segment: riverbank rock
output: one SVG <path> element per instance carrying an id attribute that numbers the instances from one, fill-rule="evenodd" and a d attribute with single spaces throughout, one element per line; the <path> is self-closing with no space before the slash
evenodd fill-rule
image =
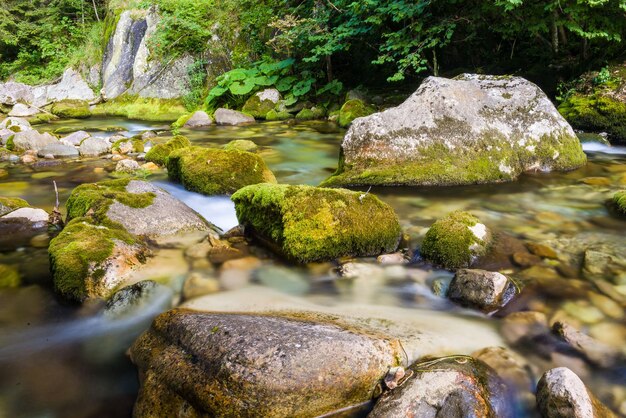
<path id="1" fill-rule="evenodd" d="M 401 417 L 464 417 L 505 418 L 515 416 L 511 407 L 511 399 L 505 384 L 490 367 L 478 360 L 465 356 L 454 356 L 447 358 L 442 358 L 412 365 L 407 371 L 412 374 L 399 387 L 383 395 L 377 402 L 373 410 L 367 417 L 374 418 Z"/>
<path id="2" fill-rule="evenodd" d="M 91 136 L 88 132 L 81 130 L 74 132 L 62 138 L 61 137 L 61 141 L 65 143 L 70 145 L 77 146 L 81 145 L 82 142 Z"/>
<path id="3" fill-rule="evenodd" d="M 266 119 L 267 114 L 271 111 L 275 109 L 276 105 L 283 99 L 279 91 L 275 89 L 266 89 L 256 93 L 248 99 L 242 108 L 242 111 L 247 114 L 252 116 L 257 119 Z"/>
<path id="4" fill-rule="evenodd" d="M 217 236 L 217 228 L 205 220 L 198 214 L 186 205 L 163 190 L 145 181 L 122 179 L 90 184 L 84 184 L 75 188 L 67 201 L 68 220 L 85 216 L 90 216 L 101 224 L 113 223 L 122 227 L 131 234 L 138 237 L 158 238 L 170 236 L 185 232 L 196 232 L 203 231 Z"/>
<path id="5" fill-rule="evenodd" d="M 183 128 L 195 129 L 199 128 L 203 128 L 212 125 L 213 121 L 211 117 L 207 113 L 203 111 L 195 111 L 183 125 Z"/>
<path id="6" fill-rule="evenodd" d="M 66 118 L 80 119 L 87 118 L 91 117 L 91 112 L 89 108 L 89 104 L 85 101 L 77 100 L 65 100 L 54 103 L 50 110 L 51 113 L 59 117 Z"/>
<path id="7" fill-rule="evenodd" d="M 51 269 L 53 276 L 55 291 L 65 298 L 76 301 L 81 302 L 89 298 L 108 298 L 131 275 L 132 271 L 144 263 L 148 250 L 142 242 L 123 229 L 111 224 L 107 226 L 93 223 L 91 218 L 75 218 L 66 225 L 59 235 L 50 241 L 49 252 Z"/>
<path id="8" fill-rule="evenodd" d="M 99 137 L 88 137 L 81 142 L 78 148 L 79 154 L 86 157 L 92 156 L 98 156 L 109 153 L 111 150 L 111 143 L 107 139 Z"/>
<path id="9" fill-rule="evenodd" d="M 401 236 L 399 221 L 392 208 L 371 194 L 364 194 L 341 189 L 337 190 L 303 186 L 261 184 L 245 187 L 232 196 L 239 221 L 243 225 L 262 241 L 288 258 L 302 262 L 333 259 L 343 256 L 369 256 L 394 251 L 398 246 Z"/>
<path id="10" fill-rule="evenodd" d="M 506 276 L 501 273 L 475 269 L 458 269 L 448 289 L 447 297 L 451 300 L 463 306 L 477 309 L 487 313 L 491 313 L 505 306 L 518 292 L 518 290 L 514 283 Z"/>
<path id="11" fill-rule="evenodd" d="M 77 148 L 73 146 L 60 143 L 52 143 L 54 144 L 47 145 L 38 151 L 37 155 L 40 157 L 44 157 L 51 154 L 54 158 L 64 158 L 77 157 L 79 156 L 79 152 Z"/>
<path id="12" fill-rule="evenodd" d="M 224 416 L 261 416 L 270 417 L 293 416 L 313 417 L 372 399 L 375 388 L 390 367 L 397 366 L 403 355 L 398 341 L 388 337 L 371 335 L 367 330 L 349 329 L 323 319 L 312 321 L 265 315 L 209 313 L 175 309 L 157 317 L 150 330 L 142 335 L 131 347 L 131 358 L 141 371 L 142 385 L 134 411 L 137 417 L 158 416 L 173 416 L 182 408 L 190 410 L 199 415 Z"/>
<path id="13" fill-rule="evenodd" d="M 354 121 L 342 141 L 339 166 L 335 174 L 325 181 L 323 185 L 453 185 L 512 181 L 525 171 L 551 171 L 572 170 L 585 164 L 586 158 L 579 141 L 571 127 L 556 110 L 548 98 L 537 86 L 522 78 L 517 77 L 464 74 L 453 79 L 428 77 L 414 94 L 399 106 Z"/>
<path id="14" fill-rule="evenodd" d="M 30 150 L 38 151 L 49 145 L 55 144 L 59 143 L 58 139 L 49 133 L 39 133 L 38 131 L 30 129 L 25 131 L 18 132 L 11 138 L 9 140 L 6 147 L 18 152 L 22 152 Z"/>
<path id="15" fill-rule="evenodd" d="M 566 367 L 560 367 L 549 370 L 543 374 L 537 386 L 537 405 L 540 412 L 543 417 L 555 418 L 610 418 L 617 417 L 607 407 L 600 403 L 594 395 L 587 389 L 582 381 L 576 374 Z"/>
<path id="16" fill-rule="evenodd" d="M 191 142 L 184 136 L 180 135 L 176 135 L 165 143 L 155 145 L 147 152 L 145 156 L 145 160 L 160 165 L 165 165 L 167 159 L 172 151 L 183 148 L 191 146 Z"/>
<path id="17" fill-rule="evenodd" d="M 17 117 L 7 117 L 0 122 L 0 128 L 5 129 L 9 129 L 15 132 L 23 131 L 32 129 L 30 123 L 25 119 Z"/>
<path id="18" fill-rule="evenodd" d="M 125 159 L 117 162 L 115 169 L 115 172 L 131 174 L 140 169 L 140 166 L 138 162 L 132 159 Z"/>
<path id="19" fill-rule="evenodd" d="M 39 109 L 22 103 L 16 103 L 13 107 L 7 116 L 22 117 L 28 117 L 33 116 L 41 112 Z"/>
<path id="20" fill-rule="evenodd" d="M 446 268 L 453 269 L 464 267 L 469 267 L 475 262 L 477 258 L 486 254 L 490 244 L 492 235 L 486 226 L 468 212 L 456 211 L 434 223 L 429 229 L 426 234 L 420 250 L 423 257 Z"/>
<path id="21" fill-rule="evenodd" d="M 221 125 L 240 125 L 245 124 L 254 123 L 255 121 L 254 117 L 234 110 L 219 108 L 214 112 L 214 116 L 216 124 Z"/>
<path id="22" fill-rule="evenodd" d="M 245 186 L 260 183 L 276 183 L 274 175 L 269 169 L 261 157 L 253 153 L 237 150 L 230 150 L 196 147 L 188 147 L 172 151 L 167 160 L 168 175 L 172 180 L 181 182 L 184 187 L 189 190 L 209 195 L 220 194 L 230 194 Z"/>

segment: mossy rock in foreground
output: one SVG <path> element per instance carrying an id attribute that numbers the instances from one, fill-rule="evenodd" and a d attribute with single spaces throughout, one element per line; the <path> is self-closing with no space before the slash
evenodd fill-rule
<path id="1" fill-rule="evenodd" d="M 172 151 L 167 161 L 167 168 L 170 179 L 181 182 L 186 189 L 208 195 L 221 194 L 231 194 L 245 186 L 260 183 L 275 183 L 276 179 L 261 157 L 252 153 L 235 149 L 228 150 L 197 147 L 189 147 Z"/>
<path id="2" fill-rule="evenodd" d="M 352 99 L 344 103 L 339 112 L 339 117 L 338 122 L 340 126 L 345 127 L 349 126 L 355 118 L 367 116 L 372 114 L 377 110 L 358 99 Z"/>
<path id="3" fill-rule="evenodd" d="M 446 217 L 435 222 L 426 233 L 421 249 L 422 256 L 438 265 L 451 269 L 455 269 L 470 266 L 476 258 L 486 254 L 491 240 L 491 234 L 479 220 L 468 212 L 454 211 Z"/>
<path id="4" fill-rule="evenodd" d="M 343 189 L 332 189 L 304 186 L 260 184 L 243 188 L 232 196 L 239 221 L 243 225 L 250 228 L 255 235 L 271 247 L 289 259 L 304 263 L 319 260 L 329 260 L 344 256 L 370 256 L 393 251 L 397 248 L 401 235 L 401 229 L 397 217 L 392 208 L 370 193 L 355 192 Z"/>
<path id="5" fill-rule="evenodd" d="M 626 190 L 622 191 L 620 191 L 614 194 L 613 199 L 613 201 L 621 215 L 622 215 L 626 216 Z"/>
<path id="6" fill-rule="evenodd" d="M 50 242 L 49 255 L 55 290 L 62 296 L 68 299 L 81 302 L 88 298 L 108 298 L 125 279 L 134 266 L 144 262 L 146 249 L 142 243 L 122 228 L 94 224 L 92 219 L 84 217 L 74 219 L 68 223 L 61 233 Z"/>
<path id="7" fill-rule="evenodd" d="M 28 202 L 20 198 L 4 197 L 0 196 L 0 217 L 14 210 L 25 207 L 29 207 Z"/>
<path id="8" fill-rule="evenodd" d="M 161 165 L 165 165 L 167 159 L 172 151 L 190 146 L 191 142 L 184 136 L 180 135 L 177 135 L 163 144 L 158 144 L 154 146 L 146 153 L 145 158 L 146 161 Z"/>
<path id="9" fill-rule="evenodd" d="M 559 106 L 558 110 L 572 126 L 578 129 L 586 130 L 596 132 L 607 132 L 610 138 L 620 142 L 626 142 L 626 103 L 604 95 L 598 93 L 587 96 L 577 94 L 570 97 Z"/>
<path id="10" fill-rule="evenodd" d="M 89 104 L 85 101 L 77 100 L 64 100 L 53 104 L 51 109 L 51 113 L 58 117 L 67 118 L 73 118 L 77 119 L 88 118 L 91 116 L 91 112 L 89 108 Z"/>

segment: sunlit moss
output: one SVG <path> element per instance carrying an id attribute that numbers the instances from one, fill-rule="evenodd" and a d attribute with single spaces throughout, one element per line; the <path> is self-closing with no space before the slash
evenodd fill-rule
<path id="1" fill-rule="evenodd" d="M 160 165 L 165 165 L 167 159 L 171 152 L 177 149 L 187 147 L 191 145 L 191 143 L 186 137 L 181 135 L 177 135 L 163 144 L 158 144 L 154 146 L 146 153 L 145 160 L 149 162 L 153 162 Z"/>
<path id="2" fill-rule="evenodd" d="M 352 99 L 344 103 L 339 112 L 339 117 L 338 122 L 340 126 L 345 127 L 351 124 L 353 120 L 359 117 L 367 116 L 377 111 L 372 107 L 366 104 L 362 100 L 356 99 Z"/>

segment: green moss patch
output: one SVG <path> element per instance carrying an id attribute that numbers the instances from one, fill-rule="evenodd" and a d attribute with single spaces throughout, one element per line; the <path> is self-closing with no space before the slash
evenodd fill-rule
<path id="1" fill-rule="evenodd" d="M 172 151 L 190 146 L 191 142 L 184 136 L 180 135 L 177 135 L 163 144 L 158 144 L 152 147 L 146 154 L 145 159 L 146 161 L 161 165 L 165 165 L 167 159 Z"/>
<path id="2" fill-rule="evenodd" d="M 471 229 L 481 222 L 468 212 L 456 211 L 450 214 L 446 217 L 437 221 L 431 226 L 426 235 L 422 244 L 421 251 L 422 256 L 436 264 L 449 269 L 455 269 L 470 266 L 475 258 L 486 253 L 489 243 L 488 233 L 482 240 Z"/>
<path id="3" fill-rule="evenodd" d="M 320 119 L 324 118 L 325 114 L 324 109 L 318 107 L 314 107 L 306 110 L 306 108 L 297 113 L 295 117 L 298 120 L 303 121 Z"/>
<path id="4" fill-rule="evenodd" d="M 270 110 L 266 115 L 265 119 L 268 121 L 279 121 L 286 120 L 290 119 L 294 117 L 291 113 L 284 111 L 282 111 Z"/>
<path id="5" fill-rule="evenodd" d="M 340 126 L 345 127 L 349 126 L 355 118 L 367 116 L 374 113 L 376 109 L 366 104 L 362 101 L 358 99 L 352 99 L 344 103 L 339 112 L 339 117 L 338 122 Z"/>
<path id="6" fill-rule="evenodd" d="M 274 109 L 275 103 L 270 100 L 262 100 L 255 94 L 248 99 L 242 108 L 242 112 L 246 113 L 252 116 L 256 119 L 265 119 L 267 114 Z"/>
<path id="7" fill-rule="evenodd" d="M 122 228 L 104 226 L 94 224 L 91 218 L 76 218 L 67 224 L 61 233 L 50 242 L 49 251 L 50 263 L 54 282 L 55 290 L 64 297 L 73 300 L 82 301 L 89 297 L 88 280 L 98 280 L 105 272 L 105 267 L 100 265 L 112 255 L 117 240 L 130 245 L 139 243 L 133 236 Z"/>
<path id="8" fill-rule="evenodd" d="M 224 150 L 230 150 L 237 149 L 237 150 L 253 152 L 257 150 L 258 146 L 254 142 L 250 140 L 244 140 L 240 139 L 238 140 L 234 140 L 224 145 Z"/>
<path id="9" fill-rule="evenodd" d="M 122 144 L 129 142 L 131 142 L 132 146 L 131 152 L 140 153 L 144 151 L 144 145 L 145 141 L 139 136 L 138 137 L 126 138 L 120 139 L 114 142 L 111 147 L 112 151 L 119 152 Z"/>
<path id="10" fill-rule="evenodd" d="M 618 210 L 621 214 L 626 215 L 626 191 L 618 191 L 620 192 L 615 193 L 613 197 L 613 201 L 615 204 Z"/>
<path id="11" fill-rule="evenodd" d="M 181 116 L 187 113 L 186 109 L 181 100 L 170 99 L 143 98 L 138 96 L 123 95 L 114 99 L 98 105 L 93 110 L 93 115 L 102 116 L 118 116 L 132 119 L 162 122 L 174 122 Z"/>
<path id="12" fill-rule="evenodd" d="M 183 127 L 188 120 L 192 117 L 193 113 L 189 113 L 181 116 L 174 122 L 171 124 L 171 128 L 174 129 L 179 129 Z"/>
<path id="13" fill-rule="evenodd" d="M 57 102 L 53 104 L 50 111 L 56 116 L 63 118 L 72 118 L 77 119 L 88 118 L 91 116 L 91 112 L 89 108 L 89 104 L 85 101 L 77 100 L 62 100 L 64 101 Z"/>
<path id="14" fill-rule="evenodd" d="M 142 193 L 138 194 L 127 192 L 126 187 L 131 179 L 120 179 L 88 184 L 84 184 L 77 187 L 73 190 L 66 203 L 68 221 L 77 218 L 88 216 L 92 218 L 97 223 L 105 225 L 110 227 L 115 226 L 106 216 L 109 206 L 115 201 L 133 208 L 144 208 L 151 205 L 155 197 L 154 193 Z"/>
<path id="15" fill-rule="evenodd" d="M 188 147 L 172 151 L 167 160 L 168 175 L 172 180 L 181 182 L 186 189 L 209 195 L 218 194 L 230 194 L 245 186 L 260 183 L 276 183 L 275 177 L 266 165 L 262 158 L 255 154 L 237 149 L 228 150 L 197 147 Z"/>
<path id="16" fill-rule="evenodd" d="M 558 109 L 571 125 L 578 129 L 599 132 L 603 131 L 608 133 L 611 138 L 621 142 L 626 141 L 626 103 L 614 99 L 599 93 L 588 95 L 584 95 L 576 94 L 570 97 L 561 104 Z"/>
<path id="17" fill-rule="evenodd" d="M 0 264 L 0 288 L 14 288 L 19 287 L 21 283 L 21 279 L 18 271 L 14 268 L 8 265 Z"/>
<path id="18" fill-rule="evenodd" d="M 29 207 L 28 202 L 20 198 L 16 198 L 4 197 L 0 196 L 0 216 L 4 215 L 14 210 L 25 207 Z"/>
<path id="19" fill-rule="evenodd" d="M 344 256 L 368 256 L 394 251 L 397 247 L 402 233 L 397 217 L 392 208 L 370 193 L 362 193 L 341 189 L 329 189 L 306 186 L 259 184 L 246 187 L 233 194 L 237 216 L 241 224 L 252 229 L 257 236 L 269 243 L 287 258 L 301 262 L 307 262 L 319 260 L 330 260 Z"/>

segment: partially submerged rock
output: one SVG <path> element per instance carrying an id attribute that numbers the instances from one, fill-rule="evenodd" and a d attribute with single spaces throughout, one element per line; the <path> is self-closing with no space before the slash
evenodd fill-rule
<path id="1" fill-rule="evenodd" d="M 143 308 L 161 294 L 172 292 L 164 286 L 157 283 L 151 280 L 143 280 L 125 287 L 115 292 L 112 297 L 108 300 L 104 311 L 104 315 L 111 318 L 127 317 L 133 314 L 136 314 L 139 309 Z"/>
<path id="2" fill-rule="evenodd" d="M 40 157 L 44 157 L 48 155 L 51 155 L 56 158 L 62 158 L 77 157 L 79 156 L 79 152 L 76 147 L 70 145 L 66 145 L 61 143 L 52 143 L 40 149 L 37 154 Z"/>
<path id="3" fill-rule="evenodd" d="M 605 406 L 587 389 L 582 381 L 576 374 L 566 367 L 559 367 L 546 371 L 541 378 L 537 386 L 537 406 L 542 416 L 550 418 L 612 418 L 616 416 Z"/>
<path id="4" fill-rule="evenodd" d="M 214 112 L 214 116 L 216 124 L 221 125 L 239 125 L 253 123 L 255 122 L 255 118 L 251 116 L 244 113 L 229 109 L 219 108 Z"/>
<path id="5" fill-rule="evenodd" d="M 58 236 L 51 240 L 49 248 L 50 263 L 54 282 L 55 290 L 65 298 L 81 302 L 88 298 L 107 298 L 131 275 L 132 271 L 145 261 L 147 250 L 143 243 L 122 228 L 112 224 L 108 226 L 94 224 L 91 218 L 75 218 L 67 224 Z"/>
<path id="6" fill-rule="evenodd" d="M 140 170 L 140 166 L 138 162 L 132 159 L 125 159 L 118 161 L 115 168 L 115 172 L 131 174 L 139 170 Z"/>
<path id="7" fill-rule="evenodd" d="M 397 340 L 384 335 L 371 334 L 368 329 L 346 328 L 322 318 L 311 320 L 264 315 L 209 313 L 175 309 L 157 317 L 151 328 L 134 343 L 131 349 L 131 358 L 141 371 L 142 384 L 134 412 L 137 417 L 160 416 L 177 416 L 176 412 L 184 409 L 198 415 L 219 416 L 256 416 L 273 417 L 292 416 L 313 417 L 361 403 L 372 398 L 377 385 L 391 367 L 397 366 L 403 357 L 402 350 Z"/>
<path id="8" fill-rule="evenodd" d="M 276 183 L 275 177 L 261 157 L 252 153 L 235 149 L 230 150 L 196 147 L 188 147 L 173 151 L 169 156 L 167 163 L 168 174 L 170 179 L 181 182 L 186 189 L 209 195 L 218 194 L 230 194 L 245 186 L 260 183 Z"/>
<path id="9" fill-rule="evenodd" d="M 20 198 L 0 197 L 0 217 L 8 213 L 17 209 L 29 206 L 28 202 Z"/>
<path id="10" fill-rule="evenodd" d="M 154 146 L 146 153 L 145 158 L 146 161 L 155 163 L 161 165 L 165 165 L 167 159 L 172 151 L 183 148 L 191 146 L 191 142 L 184 136 L 180 135 L 176 135 L 165 143 L 163 144 L 158 144 Z"/>
<path id="11" fill-rule="evenodd" d="M 303 186 L 260 184 L 243 188 L 232 196 L 240 223 L 251 230 L 255 235 L 288 258 L 302 262 L 333 259 L 343 256 L 369 256 L 394 251 L 398 246 L 401 236 L 401 230 L 397 217 L 392 208 L 371 194 L 364 194 L 341 189 L 337 190 Z"/>
<path id="12" fill-rule="evenodd" d="M 453 269 L 464 267 L 470 267 L 477 258 L 486 254 L 491 240 L 491 234 L 485 225 L 468 212 L 454 211 L 446 217 L 435 222 L 427 232 L 421 247 L 421 254 L 427 259 L 446 268 Z"/>
<path id="13" fill-rule="evenodd" d="M 374 113 L 377 110 L 371 106 L 367 105 L 363 100 L 356 98 L 347 101 L 343 104 L 339 112 L 339 117 L 338 122 L 340 126 L 344 127 L 348 127 L 352 122 L 356 118 L 368 116 Z"/>
<path id="14" fill-rule="evenodd" d="M 20 152 L 31 150 L 38 151 L 49 145 L 55 144 L 59 143 L 58 139 L 49 133 L 39 133 L 38 131 L 30 129 L 25 131 L 18 132 L 11 138 L 9 140 L 7 144 L 7 148 Z"/>
<path id="15" fill-rule="evenodd" d="M 383 395 L 377 402 L 373 410 L 368 416 L 372 418 L 403 417 L 448 417 L 505 418 L 514 416 L 511 399 L 505 384 L 490 367 L 478 360 L 465 356 L 453 356 L 414 364 L 408 370 L 410 376 L 395 389 Z"/>
<path id="16" fill-rule="evenodd" d="M 88 137 L 81 142 L 78 149 L 81 156 L 97 156 L 105 154 L 111 152 L 111 144 L 107 139 L 98 137 Z"/>
<path id="17" fill-rule="evenodd" d="M 88 132 L 81 130 L 73 132 L 72 133 L 60 139 L 62 141 L 68 144 L 76 146 L 79 146 L 83 141 L 91 136 Z"/>
<path id="18" fill-rule="evenodd" d="M 22 103 L 16 103 L 11 110 L 8 115 L 16 117 L 29 117 L 37 114 L 41 112 L 39 109 Z"/>
<path id="19" fill-rule="evenodd" d="M 339 166 L 335 174 L 324 182 L 325 185 L 450 185 L 500 182 L 513 180 L 526 171 L 557 171 L 575 169 L 585 164 L 586 158 L 578 139 L 570 126 L 556 110 L 546 95 L 535 85 L 520 77 L 503 77 L 465 74 L 453 79 L 428 77 L 415 93 L 400 106 L 353 121 L 342 143 Z"/>
<path id="20" fill-rule="evenodd" d="M 619 350 L 599 342 L 578 330 L 573 326 L 563 322 L 558 321 L 553 324 L 553 332 L 555 333 L 576 350 L 583 354 L 590 362 L 598 366 L 607 368 L 616 365 L 623 357 Z"/>
<path id="21" fill-rule="evenodd" d="M 207 113 L 203 111 L 196 111 L 187 119 L 183 125 L 184 128 L 194 129 L 203 128 L 212 125 L 213 121 Z"/>
<path id="22" fill-rule="evenodd" d="M 458 269 L 448 289 L 447 294 L 448 298 L 464 306 L 478 309 L 486 313 L 491 313 L 505 306 L 518 292 L 516 285 L 506 276 L 500 273 L 474 269 Z"/>
<path id="23" fill-rule="evenodd" d="M 227 150 L 237 149 L 241 151 L 245 151 L 252 152 L 256 151 L 258 148 L 257 144 L 250 140 L 239 139 L 231 141 L 224 145 L 224 149 Z"/>
<path id="24" fill-rule="evenodd" d="M 0 128 L 6 129 L 17 128 L 19 129 L 13 130 L 15 132 L 32 129 L 30 123 L 25 119 L 18 117 L 7 117 L 0 122 Z"/>
<path id="25" fill-rule="evenodd" d="M 51 109 L 51 113 L 57 116 L 64 118 L 73 118 L 78 119 L 87 118 L 91 116 L 91 111 L 90 111 L 88 102 L 80 100 L 64 100 L 54 103 Z"/>

